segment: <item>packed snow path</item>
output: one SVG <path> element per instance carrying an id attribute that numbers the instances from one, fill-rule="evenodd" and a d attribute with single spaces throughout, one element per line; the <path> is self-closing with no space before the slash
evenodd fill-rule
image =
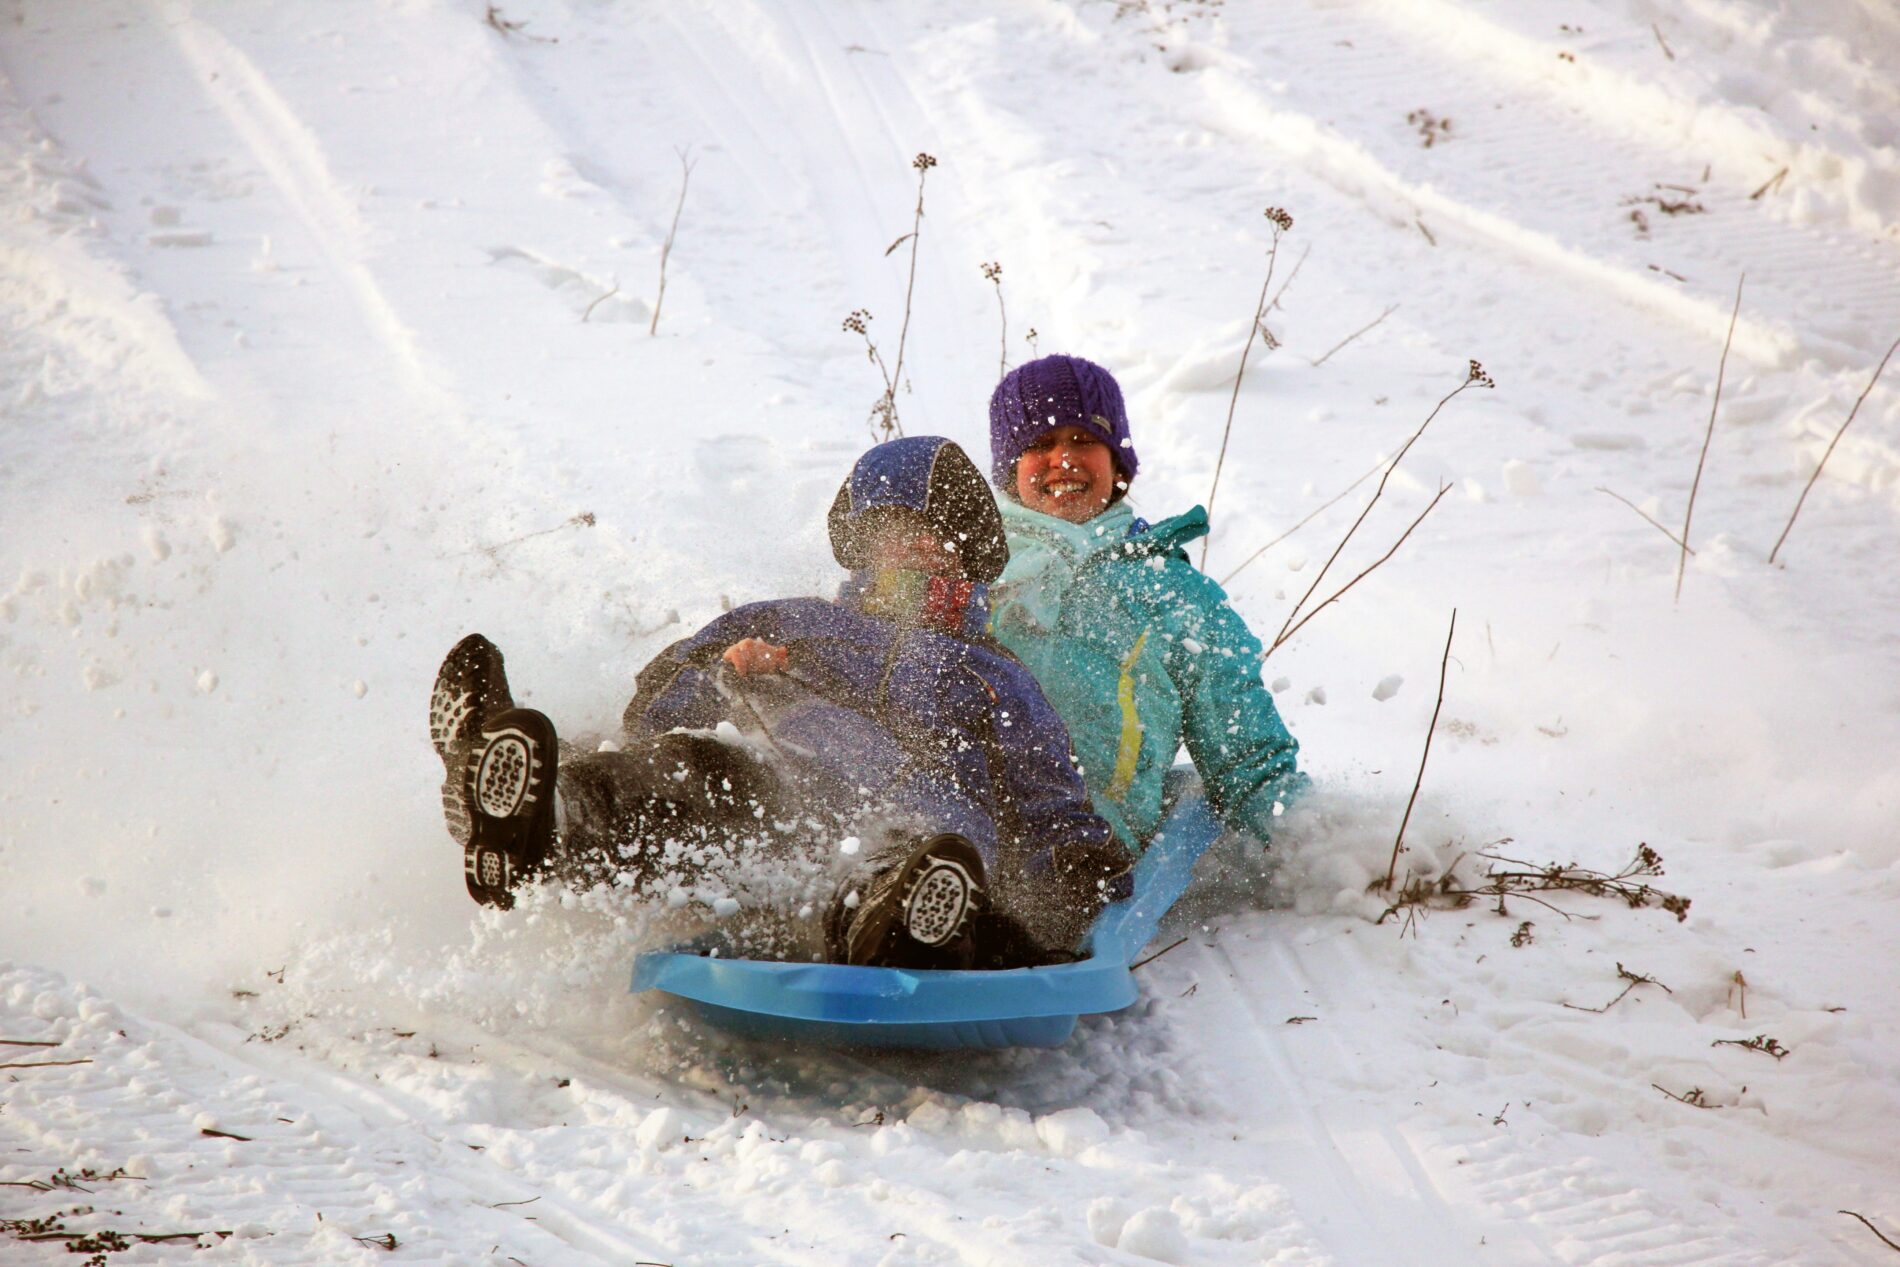
<path id="1" fill-rule="evenodd" d="M 1888 1261 L 1848 1208 L 1900 1236 L 1890 1143 L 1900 1123 L 1897 570 L 1900 380 L 1869 396 L 1774 569 L 1764 562 L 1796 495 L 1900 324 L 1900 22 L 1853 0 L 1286 3 L 770 4 L 0 2 L 0 878 L 0 1259 L 72 1262 L 13 1222 L 69 1212 L 69 1229 L 206 1236 L 132 1245 L 113 1262 L 192 1262 L 1720 1264 Z M 1265 259 L 1267 205 L 1289 210 L 1271 352 L 1254 347 L 1221 486 L 1209 569 L 1221 577 L 1393 451 L 1477 357 L 1501 386 L 1460 396 L 1406 460 L 1349 564 L 1369 563 L 1444 483 L 1455 491 L 1394 559 L 1265 666 L 1323 792 L 1288 824 L 1268 886 L 1214 885 L 1159 943 L 1142 1003 L 1053 1051 L 938 1060 L 779 1050 L 730 1040 L 623 988 L 633 950 L 667 935 L 651 910 L 546 897 L 509 917 L 473 913 L 438 818 L 422 703 L 442 650 L 475 627 L 506 649 L 517 690 L 573 734 L 608 731 L 644 659 L 730 602 L 830 586 L 821 513 L 867 431 L 877 372 L 839 320 L 862 307 L 887 358 L 901 324 L 918 151 L 931 154 L 902 421 L 980 449 L 1002 332 L 983 262 L 1001 262 L 1009 361 L 1063 349 L 1109 364 L 1131 391 L 1146 514 L 1203 501 Z M 1648 840 L 1694 905 L 1689 921 L 1585 898 L 1438 913 L 1399 932 L 1374 897 L 1427 726 L 1446 615 L 1461 629 L 1409 864 L 1429 870 L 1509 835 L 1513 856 L 1614 868 Z M 1233 580 L 1240 611 L 1270 634 L 1365 496 L 1366 485 Z M 1738 278 L 1748 275 L 1678 605 L 1675 547 L 1600 487 L 1680 530 Z M 646 334 L 684 161 L 693 168 L 656 338 Z"/>

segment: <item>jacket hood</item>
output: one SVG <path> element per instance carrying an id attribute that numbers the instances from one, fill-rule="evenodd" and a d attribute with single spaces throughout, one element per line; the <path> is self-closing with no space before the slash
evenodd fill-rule
<path id="1" fill-rule="evenodd" d="M 857 462 L 829 508 L 828 527 L 834 556 L 841 565 L 854 572 L 871 568 L 869 528 L 879 510 L 902 510 L 916 513 L 957 554 L 963 579 L 984 584 L 997 578 L 1008 561 L 1008 550 L 995 498 L 980 472 L 958 445 L 943 437 L 913 436 L 889 441 L 870 449 Z"/>

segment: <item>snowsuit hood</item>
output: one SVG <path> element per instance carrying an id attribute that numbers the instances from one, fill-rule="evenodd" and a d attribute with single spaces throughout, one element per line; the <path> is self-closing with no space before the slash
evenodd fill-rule
<path id="1" fill-rule="evenodd" d="M 1229 603 L 1223 590 L 1191 564 L 1184 546 L 1206 534 L 1209 520 L 1201 506 L 1151 525 L 1137 518 L 1124 501 L 1079 525 L 1006 501 L 1000 506 L 1011 548 L 1010 562 L 993 592 L 992 631 L 1031 671 L 1068 727 L 1096 808 L 1128 846 L 1139 849 L 1158 828 L 1164 809 L 1163 780 L 1183 745 L 1200 774 L 1210 802 L 1224 822 L 1266 841 L 1274 819 L 1307 782 L 1296 769 L 1297 746 L 1260 679 L 1261 644 Z"/>
<path id="2" fill-rule="evenodd" d="M 912 435 L 877 445 L 860 457 L 835 498 L 827 519 L 834 558 L 849 571 L 862 572 L 870 565 L 869 530 L 879 511 L 897 510 L 915 513 L 957 554 L 963 579 L 981 584 L 995 580 L 1007 562 L 1008 550 L 994 497 L 975 465 L 957 444 L 941 437 Z"/>

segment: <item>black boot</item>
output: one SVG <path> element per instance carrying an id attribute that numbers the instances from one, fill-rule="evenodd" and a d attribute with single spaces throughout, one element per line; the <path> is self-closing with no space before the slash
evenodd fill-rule
<path id="1" fill-rule="evenodd" d="M 825 923 L 828 958 L 837 963 L 913 968 L 969 968 L 977 957 L 973 928 L 986 903 L 984 866 L 978 850 L 961 835 L 945 834 L 887 847 L 868 860 L 862 870 L 846 879 Z"/>
<path id="2" fill-rule="evenodd" d="M 558 767 L 555 732 L 549 720 L 536 711 L 514 708 L 500 651 L 485 636 L 471 633 L 450 650 L 438 673 L 430 699 L 430 739 L 446 770 L 441 800 L 449 832 L 464 848 L 464 867 L 468 890 L 475 901 L 508 909 L 513 905 L 512 889 L 535 875 L 544 864 L 554 833 L 554 783 Z"/>
<path id="3" fill-rule="evenodd" d="M 555 836 L 555 788 L 558 771 L 558 742 L 552 722 L 534 709 L 511 708 L 492 715 L 479 726 L 465 766 L 464 793 L 471 829 L 464 847 L 465 878 L 470 895 L 478 902 L 509 910 L 514 904 L 513 889 L 541 874 Z"/>
<path id="4" fill-rule="evenodd" d="M 431 695 L 429 719 L 431 743 L 446 767 L 441 800 L 449 831 L 459 844 L 467 844 L 470 832 L 470 819 L 465 791 L 469 753 L 476 740 L 477 729 L 486 717 L 513 707 L 501 652 L 487 639 L 478 633 L 465 636 L 446 656 L 438 672 Z"/>

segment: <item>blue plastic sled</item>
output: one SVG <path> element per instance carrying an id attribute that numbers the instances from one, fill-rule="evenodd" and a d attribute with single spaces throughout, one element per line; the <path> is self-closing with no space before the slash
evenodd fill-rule
<path id="1" fill-rule="evenodd" d="M 721 958 L 685 950 L 643 953 L 635 962 L 632 991 L 656 989 L 692 1002 L 707 1019 L 735 1032 L 823 1044 L 935 1050 L 1059 1046 L 1069 1038 L 1080 1015 L 1118 1011 L 1134 1002 L 1139 992 L 1129 967 L 1188 884 L 1197 860 L 1222 830 L 1199 795 L 1179 800 L 1135 867 L 1133 896 L 1102 911 L 1089 933 L 1089 956 L 1072 963 L 1033 968 L 979 971 L 919 970 Z"/>

